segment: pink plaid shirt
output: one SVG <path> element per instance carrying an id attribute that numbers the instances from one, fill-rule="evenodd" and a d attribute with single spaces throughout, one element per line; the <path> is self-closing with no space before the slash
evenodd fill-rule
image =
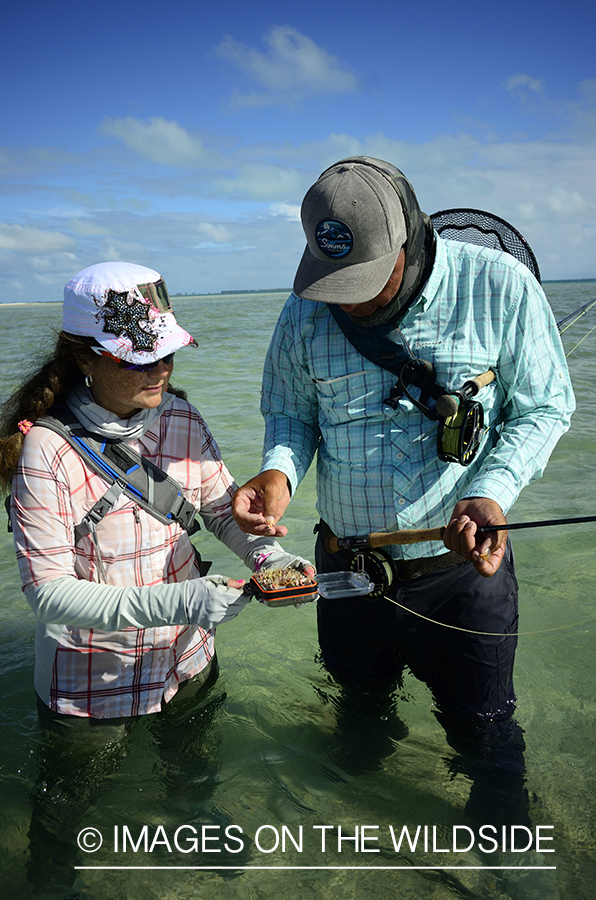
<path id="1" fill-rule="evenodd" d="M 206 667 L 214 653 L 213 633 L 191 624 L 109 632 L 72 626 L 46 626 L 38 624 L 36 654 L 49 639 L 56 645 L 50 685 L 45 686 L 41 698 L 56 713 L 103 718 L 141 715 L 156 712 L 177 693 L 178 685 Z M 60 435 L 38 426 L 27 435 L 13 486 L 13 521 L 18 559 L 24 592 L 63 576 L 99 582 L 94 550 L 89 534 L 74 545 L 74 528 L 107 489 L 107 482 L 89 469 L 81 458 Z M 108 585 L 147 585 L 180 582 L 198 575 L 193 547 L 185 531 L 178 524 L 164 525 L 123 494 L 96 529 Z M 139 441 L 130 441 L 131 446 L 179 482 L 187 499 L 218 518 L 230 515 L 234 481 L 223 463 L 217 445 L 200 414 L 186 402 L 176 398 Z"/>

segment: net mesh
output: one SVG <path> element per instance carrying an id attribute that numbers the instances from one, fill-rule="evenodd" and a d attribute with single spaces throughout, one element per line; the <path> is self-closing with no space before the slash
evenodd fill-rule
<path id="1" fill-rule="evenodd" d="M 507 252 L 527 266 L 540 282 L 540 271 L 535 255 L 524 237 L 512 226 L 500 217 L 484 211 L 466 208 L 458 208 L 436 212 L 430 216 L 435 230 L 445 238 L 467 242 Z"/>

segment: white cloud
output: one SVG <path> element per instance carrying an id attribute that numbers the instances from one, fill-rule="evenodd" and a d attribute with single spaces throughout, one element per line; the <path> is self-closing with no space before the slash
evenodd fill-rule
<path id="1" fill-rule="evenodd" d="M 152 117 L 147 121 L 129 117 L 122 119 L 105 119 L 101 130 L 105 133 L 117 137 L 138 154 L 162 165 L 192 167 L 206 163 L 211 155 L 204 147 L 200 139 L 194 137 L 184 128 L 174 121 L 169 121 L 160 117 Z"/>
<path id="2" fill-rule="evenodd" d="M 218 253 L 222 253 L 237 252 L 255 250 L 255 246 L 246 244 L 246 245 L 230 243 L 219 243 L 211 241 L 205 241 L 196 245 L 194 249 L 202 251 L 210 251 Z"/>
<path id="3" fill-rule="evenodd" d="M 4 250 L 35 254 L 40 254 L 69 249 L 75 245 L 73 239 L 62 233 L 43 230 L 18 224 L 6 224 L 0 223 L 0 249 Z"/>
<path id="4" fill-rule="evenodd" d="M 596 136 L 596 79 L 590 79 L 581 82 L 578 86 L 578 101 L 571 104 L 570 120 L 576 131 L 593 141 Z"/>
<path id="5" fill-rule="evenodd" d="M 298 204 L 292 204 L 280 202 L 275 202 L 269 207 L 270 213 L 274 216 L 288 219 L 299 222 L 301 221 L 300 212 L 301 206 Z"/>
<path id="6" fill-rule="evenodd" d="M 69 225 L 72 232 L 81 237 L 92 237 L 105 235 L 109 235 L 109 229 L 105 226 L 101 226 L 91 220 L 71 219 Z"/>
<path id="7" fill-rule="evenodd" d="M 401 138 L 398 126 L 367 135 L 356 130 L 325 133 L 320 140 L 238 140 L 215 134 L 197 136 L 178 122 L 162 118 L 109 120 L 102 128 L 118 140 L 76 154 L 50 153 L 47 148 L 13 149 L 3 156 L 7 169 L 2 189 L 6 220 L 17 224 L 0 225 L 0 288 L 26 299 L 52 298 L 73 273 L 103 258 L 129 259 L 161 270 L 172 292 L 195 290 L 203 292 L 290 285 L 305 242 L 298 213 L 305 192 L 327 166 L 344 157 L 365 154 L 389 160 L 403 170 L 412 183 L 425 212 L 460 206 L 486 209 L 510 221 L 530 241 L 546 278 L 595 277 L 594 247 L 596 239 L 596 147 L 589 130 L 595 128 L 596 80 L 583 81 L 572 96 L 552 102 L 538 79 L 518 74 L 507 81 L 508 91 L 523 91 L 540 103 L 540 112 L 549 110 L 548 137 L 530 140 L 525 136 L 505 140 L 496 133 L 469 127 L 457 133 L 438 134 L 418 144 Z M 273 63 L 277 57 L 270 50 L 264 60 Z M 292 83 L 281 79 L 280 84 L 291 93 Z M 40 291 L 39 280 L 49 289 Z"/>
<path id="8" fill-rule="evenodd" d="M 233 100 L 236 106 L 258 106 L 287 101 L 293 102 L 307 96 L 349 93 L 358 90 L 358 80 L 355 74 L 345 67 L 338 58 L 330 54 L 311 39 L 291 26 L 272 26 L 263 39 L 269 49 L 265 52 L 250 48 L 228 35 L 215 49 L 220 58 L 230 62 L 265 89 L 266 93 L 235 93 Z"/>
<path id="9" fill-rule="evenodd" d="M 231 235 L 230 229 L 225 226 L 206 222 L 198 224 L 196 230 L 207 237 L 209 243 L 213 245 L 230 243 Z"/>
<path id="10" fill-rule="evenodd" d="M 100 255 L 102 259 L 107 260 L 136 262 L 146 256 L 146 248 L 142 242 L 135 242 L 117 239 L 112 236 L 103 240 L 100 245 Z"/>
<path id="11" fill-rule="evenodd" d="M 224 192 L 231 196 L 237 195 L 264 202 L 275 201 L 282 201 L 299 196 L 303 188 L 303 178 L 292 165 L 278 165 L 271 163 L 251 163 L 243 165 L 238 163 L 235 167 L 235 176 L 216 176 L 217 183 Z"/>
<path id="12" fill-rule="evenodd" d="M 507 90 L 512 91 L 517 91 L 521 92 L 530 91 L 539 94 L 543 92 L 544 86 L 542 80 L 533 78 L 527 74 L 519 73 L 508 78 L 504 85 Z"/>
<path id="13" fill-rule="evenodd" d="M 532 114 L 542 116 L 554 111 L 556 105 L 547 98 L 543 81 L 524 73 L 518 73 L 509 77 L 503 84 L 505 88 L 520 104 L 526 114 Z"/>

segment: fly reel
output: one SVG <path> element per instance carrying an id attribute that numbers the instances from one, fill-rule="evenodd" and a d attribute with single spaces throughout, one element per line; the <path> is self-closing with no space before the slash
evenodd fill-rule
<path id="1" fill-rule="evenodd" d="M 479 447 L 484 431 L 484 414 L 482 405 L 478 401 L 470 400 L 461 402 L 456 413 L 440 421 L 437 442 L 437 450 L 440 460 L 447 462 L 456 462 L 463 466 L 469 465 L 474 458 Z"/>
<path id="2" fill-rule="evenodd" d="M 484 414 L 482 404 L 472 399 L 480 389 L 494 380 L 495 374 L 492 369 L 466 381 L 460 390 L 448 392 L 435 381 L 436 373 L 433 364 L 423 360 L 410 359 L 402 366 L 398 380 L 390 395 L 384 402 L 395 407 L 399 397 L 404 396 L 424 415 L 433 421 L 438 421 L 437 450 L 439 458 L 445 462 L 454 462 L 466 467 L 472 462 L 479 448 L 484 432 Z M 420 396 L 416 398 L 410 389 L 411 385 L 420 388 Z"/>
<path id="3" fill-rule="evenodd" d="M 349 567 L 351 571 L 366 574 L 374 586 L 372 591 L 365 596 L 367 600 L 376 600 L 386 596 L 393 584 L 395 573 L 392 559 L 386 551 L 379 549 L 367 549 L 356 552 L 350 561 Z"/>

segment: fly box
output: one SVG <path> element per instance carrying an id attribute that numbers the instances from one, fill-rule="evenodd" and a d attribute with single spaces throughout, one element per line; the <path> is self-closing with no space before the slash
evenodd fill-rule
<path id="1" fill-rule="evenodd" d="M 253 575 L 250 580 L 250 588 L 254 596 L 265 605 L 271 607 L 298 605 L 315 600 L 318 596 L 317 582 L 296 569 L 288 567 L 284 569 L 265 569 Z"/>
<path id="2" fill-rule="evenodd" d="M 319 594 L 327 599 L 366 596 L 374 590 L 374 585 L 365 573 L 348 571 L 342 572 L 320 574 L 315 580 L 307 577 L 297 569 L 288 568 L 284 569 L 266 569 L 250 578 L 250 592 L 264 605 L 273 607 L 293 605 L 297 606 L 317 599 Z"/>

